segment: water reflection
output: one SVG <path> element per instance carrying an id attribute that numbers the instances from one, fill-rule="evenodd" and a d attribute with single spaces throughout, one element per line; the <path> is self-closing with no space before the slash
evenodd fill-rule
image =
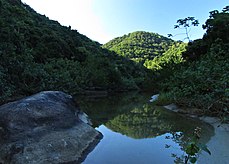
<path id="1" fill-rule="evenodd" d="M 210 129 L 211 132 L 211 128 L 206 128 L 207 124 L 202 123 L 190 118 L 183 117 L 180 115 L 176 114 L 161 107 L 159 107 L 153 106 L 149 104 L 145 104 L 139 108 L 135 108 L 127 113 L 121 114 L 110 120 L 106 123 L 105 122 L 105 126 L 112 130 L 123 134 L 136 139 L 149 138 L 153 138 L 157 136 L 167 133 L 181 132 L 189 134 L 188 133 L 198 126 L 203 128 L 203 133 L 208 134 Z M 207 141 L 210 138 L 206 138 Z"/>
<path id="2" fill-rule="evenodd" d="M 127 94 L 117 95 L 102 99 L 84 99 L 83 101 L 79 102 L 82 109 L 88 114 L 95 126 L 104 136 L 102 140 L 94 150 L 86 159 L 83 163 L 151 163 L 156 160 L 159 163 L 173 163 L 174 158 L 171 157 L 171 154 L 177 154 L 178 156 L 183 154 L 184 145 L 187 139 L 192 133 L 195 127 L 202 127 L 202 132 L 201 143 L 207 143 L 214 132 L 211 126 L 195 119 L 185 117 L 176 113 L 167 110 L 162 107 L 156 107 L 149 103 L 150 95 L 141 93 L 132 93 Z M 182 133 L 183 133 L 185 137 L 176 137 L 176 135 Z M 172 147 L 166 150 L 165 146 L 169 145 Z"/>

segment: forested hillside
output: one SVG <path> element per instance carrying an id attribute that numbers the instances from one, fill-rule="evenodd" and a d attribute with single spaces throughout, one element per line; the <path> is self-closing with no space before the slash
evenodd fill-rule
<path id="1" fill-rule="evenodd" d="M 93 41 L 69 27 L 61 26 L 57 21 L 53 21 L 43 15 L 37 13 L 27 5 L 18 0 L 0 0 L 0 54 L 1 58 L 0 63 L 0 94 L 1 102 L 11 97 L 30 94 L 43 90 L 61 90 L 73 94 L 79 93 L 85 90 L 97 89 L 102 90 L 122 90 L 137 89 L 143 86 L 142 84 L 146 77 L 146 72 L 143 67 L 124 57 L 119 56 L 113 52 L 103 49 L 99 43 Z"/>
<path id="2" fill-rule="evenodd" d="M 130 33 L 121 37 L 118 37 L 114 39 L 103 45 L 103 47 L 115 52 L 121 56 L 127 57 L 137 62 L 144 63 L 146 59 L 150 60 L 159 55 L 160 55 L 166 51 L 174 42 L 174 41 L 168 38 L 158 34 L 154 33 L 146 32 L 142 31 L 138 31 L 136 32 Z"/>

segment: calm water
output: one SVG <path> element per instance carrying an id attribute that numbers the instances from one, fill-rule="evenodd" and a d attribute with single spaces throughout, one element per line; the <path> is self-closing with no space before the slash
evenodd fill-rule
<path id="1" fill-rule="evenodd" d="M 139 93 L 130 93 L 126 94 L 120 94 L 109 97 L 96 99 L 94 98 L 86 98 L 84 99 L 80 98 L 80 105 L 82 110 L 87 113 L 92 120 L 94 127 L 103 134 L 103 138 L 95 148 L 87 157 L 83 163 L 88 164 L 146 164 L 152 163 L 157 164 L 172 163 L 185 155 L 183 151 L 185 142 L 197 126 L 202 128 L 201 143 L 207 143 L 214 134 L 214 130 L 213 127 L 197 120 L 185 117 L 167 110 L 162 107 L 157 107 L 148 102 L 151 96 L 152 95 Z M 182 133 L 185 137 L 180 137 Z"/>

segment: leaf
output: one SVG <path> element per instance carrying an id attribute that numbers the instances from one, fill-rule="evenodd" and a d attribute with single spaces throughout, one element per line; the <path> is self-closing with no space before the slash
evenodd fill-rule
<path id="1" fill-rule="evenodd" d="M 225 13 L 229 12 L 229 6 L 225 6 L 227 7 L 224 7 L 222 11 Z"/>
<path id="2" fill-rule="evenodd" d="M 167 144 L 166 143 L 165 148 L 170 148 L 172 146 Z"/>
<path id="3" fill-rule="evenodd" d="M 191 157 L 189 161 L 192 163 L 195 163 L 197 160 L 197 158 L 195 157 Z"/>
<path id="4" fill-rule="evenodd" d="M 172 37 L 173 35 L 172 34 L 168 34 L 168 37 Z"/>
<path id="5" fill-rule="evenodd" d="M 177 157 L 177 154 L 172 153 L 171 156 L 172 157 L 174 158 Z"/>
<path id="6" fill-rule="evenodd" d="M 179 25 L 174 25 L 174 29 L 179 28 Z"/>
<path id="7" fill-rule="evenodd" d="M 169 136 L 165 136 L 165 139 L 171 139 L 171 137 Z"/>
<path id="8" fill-rule="evenodd" d="M 187 147 L 185 151 L 186 151 L 187 154 L 191 155 L 195 155 L 197 153 L 199 153 L 197 152 L 201 149 L 194 143 L 190 143 Z"/>

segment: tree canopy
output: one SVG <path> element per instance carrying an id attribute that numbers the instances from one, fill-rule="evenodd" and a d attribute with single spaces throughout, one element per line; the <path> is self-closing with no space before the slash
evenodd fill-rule
<path id="1" fill-rule="evenodd" d="M 146 77 L 146 71 L 143 67 L 124 57 L 119 56 L 113 52 L 103 49 L 99 43 L 91 40 L 85 36 L 74 30 L 69 27 L 62 26 L 56 21 L 51 20 L 44 15 L 40 15 L 29 6 L 23 3 L 19 0 L 0 0 L 0 54 L 1 58 L 0 63 L 0 96 L 1 100 L 20 95 L 25 95 L 34 93 L 43 90 L 61 90 L 73 94 L 79 93 L 89 89 L 106 90 L 122 90 L 137 89 L 141 87 Z"/>
<path id="2" fill-rule="evenodd" d="M 163 36 L 156 33 L 153 33 L 141 31 L 135 31 L 137 32 L 130 33 L 121 37 L 118 37 L 114 39 L 103 45 L 103 47 L 115 52 L 121 56 L 127 57 L 134 61 L 142 63 L 144 63 L 146 59 L 150 60 L 159 55 L 160 55 L 166 51 L 174 42 L 174 41 L 168 38 Z"/>
<path id="3" fill-rule="evenodd" d="M 224 119 L 227 114 L 228 116 L 229 96 L 229 48 L 229 10 L 227 5 L 222 12 L 216 10 L 211 12 L 209 18 L 203 26 L 206 31 L 202 39 L 195 40 L 188 43 L 187 50 L 182 52 L 182 57 L 187 61 L 182 62 L 172 69 L 160 69 L 160 74 L 157 73 L 158 77 L 155 79 L 155 83 L 160 82 L 159 89 L 163 93 L 159 99 L 161 101 L 175 102 L 180 105 L 195 107 L 202 109 L 202 114 L 208 114 L 217 115 Z M 160 76 L 165 74 L 168 76 Z"/>

